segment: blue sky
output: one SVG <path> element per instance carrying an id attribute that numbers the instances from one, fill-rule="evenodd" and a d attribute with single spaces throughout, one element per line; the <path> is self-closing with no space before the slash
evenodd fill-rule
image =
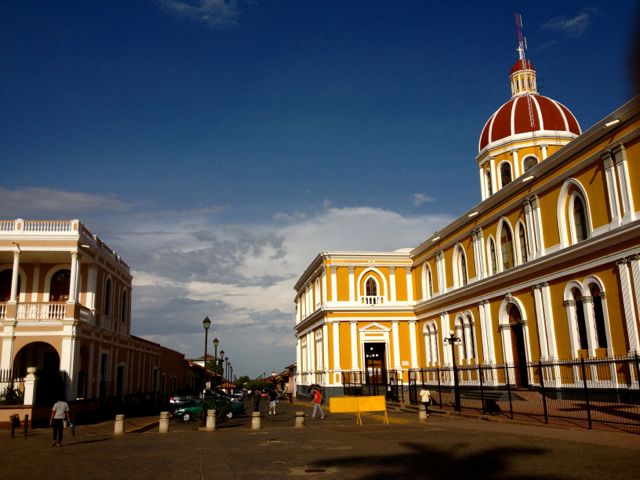
<path id="1" fill-rule="evenodd" d="M 134 332 L 192 356 L 202 355 L 201 318 L 207 313 L 238 374 L 278 370 L 295 360 L 293 328 L 293 284 L 318 251 L 334 249 L 379 250 L 413 246 L 480 200 L 475 159 L 478 137 L 486 119 L 509 97 L 508 73 L 517 56 L 513 12 L 522 12 L 529 57 L 536 68 L 541 93 L 568 105 L 585 129 L 631 98 L 630 53 L 637 17 L 637 2 L 468 2 L 149 0 L 86 2 L 6 1 L 0 5 L 0 39 L 3 51 L 0 78 L 0 160 L 4 166 L 0 184 L 0 214 L 5 218 L 78 218 L 129 261 L 135 276 L 133 300 Z"/>

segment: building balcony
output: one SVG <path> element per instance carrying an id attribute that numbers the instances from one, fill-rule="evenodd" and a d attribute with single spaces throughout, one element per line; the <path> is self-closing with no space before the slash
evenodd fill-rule
<path id="1" fill-rule="evenodd" d="M 8 302 L 4 302 L 0 304 L 0 320 L 33 321 L 40 321 L 77 319 L 93 325 L 96 321 L 93 312 L 89 309 L 77 303 L 57 302 L 21 302 L 16 304 Z"/>
<path id="2" fill-rule="evenodd" d="M 368 305 L 380 305 L 384 303 L 384 297 L 380 296 L 362 296 L 361 299 L 361 304 Z"/>

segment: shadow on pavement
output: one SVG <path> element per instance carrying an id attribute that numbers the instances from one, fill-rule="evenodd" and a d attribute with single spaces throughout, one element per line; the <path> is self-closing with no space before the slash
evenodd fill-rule
<path id="1" fill-rule="evenodd" d="M 549 480 L 560 480 L 561 477 L 554 477 L 547 474 L 536 474 L 534 465 L 529 473 L 515 473 L 511 471 L 508 464 L 513 464 L 514 457 L 519 456 L 537 457 L 546 451 L 540 448 L 509 448 L 491 449 L 465 454 L 456 454 L 456 448 L 449 450 L 440 450 L 423 444 L 412 442 L 403 442 L 398 444 L 407 449 L 408 453 L 379 454 L 368 456 L 356 456 L 318 461 L 311 464 L 311 469 L 315 474 L 332 467 L 344 469 L 347 476 L 349 467 L 357 469 L 371 469 L 372 473 L 366 473 L 359 477 L 348 476 L 351 478 L 359 478 L 363 480 L 377 480 L 381 478 L 410 479 L 472 478 L 476 480 L 488 479 Z"/>

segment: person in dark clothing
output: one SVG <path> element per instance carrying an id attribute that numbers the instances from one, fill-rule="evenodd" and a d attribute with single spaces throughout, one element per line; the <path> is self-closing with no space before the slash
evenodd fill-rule
<path id="1" fill-rule="evenodd" d="M 253 392 L 253 411 L 255 412 L 259 412 L 260 410 L 260 401 L 262 397 L 262 394 L 259 389 L 255 389 Z"/>

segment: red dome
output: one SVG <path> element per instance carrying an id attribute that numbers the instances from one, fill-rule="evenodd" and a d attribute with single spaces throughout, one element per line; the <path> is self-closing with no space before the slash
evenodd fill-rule
<path id="1" fill-rule="evenodd" d="M 539 131 L 554 132 L 561 132 L 569 134 L 580 135 L 581 129 L 575 117 L 565 106 L 554 100 L 537 94 L 515 96 L 500 107 L 487 121 L 482 131 L 479 141 L 479 152 L 490 144 L 520 134 Z M 528 97 L 531 101 L 532 123 L 529 114 Z M 523 65 L 518 61 L 519 69 Z"/>
<path id="2" fill-rule="evenodd" d="M 510 74 L 512 74 L 517 71 L 521 71 L 526 69 L 533 70 L 534 70 L 532 63 L 528 60 L 517 60 L 514 64 L 511 69 Z M 524 67 L 526 68 L 523 68 L 523 61 L 524 63 Z"/>

